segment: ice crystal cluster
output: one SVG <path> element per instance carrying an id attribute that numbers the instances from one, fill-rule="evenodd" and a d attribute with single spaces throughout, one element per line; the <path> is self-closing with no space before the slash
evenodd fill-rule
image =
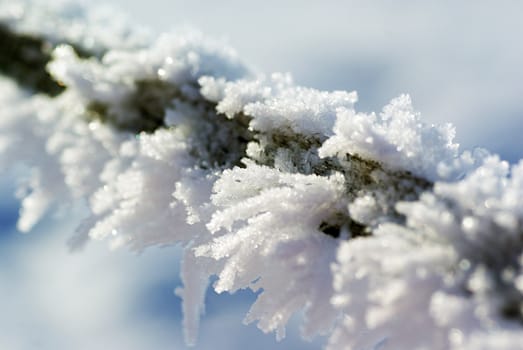
<path id="1" fill-rule="evenodd" d="M 284 338 L 286 324 L 295 313 L 303 316 L 302 331 L 304 338 L 326 335 L 326 349 L 522 349 L 523 339 L 523 163 L 510 165 L 484 150 L 460 151 L 451 125 L 424 124 L 407 95 L 396 97 L 378 113 L 359 113 L 355 108 L 356 92 L 324 92 L 296 85 L 288 74 L 259 75 L 250 71 L 227 46 L 193 33 L 170 33 L 156 38 L 98 12 L 69 3 L 44 7 L 32 2 L 5 1 L 0 7 L 1 55 L 0 165 L 5 169 L 23 163 L 31 174 L 17 192 L 22 202 L 18 230 L 27 232 L 49 211 L 80 201 L 87 203 L 88 213 L 69 243 L 77 249 L 91 239 L 106 239 L 112 247 L 126 246 L 138 252 L 152 245 L 183 245 L 182 287 L 176 291 L 183 299 L 187 343 L 194 343 L 210 278 L 215 291 L 232 293 L 247 288 L 259 293 L 244 321 Z"/>

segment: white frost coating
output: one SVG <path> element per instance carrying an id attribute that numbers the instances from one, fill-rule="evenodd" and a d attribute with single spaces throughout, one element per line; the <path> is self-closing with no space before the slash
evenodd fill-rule
<path id="1" fill-rule="evenodd" d="M 500 350 L 508 350 L 519 349 L 523 343 L 523 335 L 521 332 L 520 328 L 514 327 L 508 327 L 493 334 L 482 332 L 475 333 L 460 346 L 456 347 L 457 350 L 489 350 L 493 349 Z"/>
<path id="2" fill-rule="evenodd" d="M 250 288 L 255 291 L 261 288 L 262 292 L 244 320 L 248 323 L 258 320 L 258 327 L 266 332 L 277 331 L 277 338 L 283 338 L 286 323 L 293 314 L 305 308 L 304 336 L 311 337 L 317 333 L 325 334 L 331 327 L 337 315 L 329 303 L 332 292 L 329 265 L 333 261 L 337 243 L 335 239 L 320 233 L 319 228 L 323 222 L 347 211 L 343 187 L 344 179 L 339 173 L 328 178 L 311 175 L 288 174 L 247 162 L 247 168 L 225 171 L 214 187 L 213 202 L 218 208 L 208 225 L 211 232 L 218 236 L 210 242 L 196 248 L 196 255 L 226 261 L 213 288 L 218 292 L 234 292 L 239 289 Z M 293 276 L 292 281 L 287 278 Z"/>
<path id="3" fill-rule="evenodd" d="M 28 232 L 42 217 L 52 204 L 60 203 L 65 205 L 70 199 L 70 193 L 64 182 L 65 178 L 60 171 L 59 161 L 54 153 L 52 157 L 45 148 L 54 132 L 60 132 L 60 125 L 56 125 L 55 112 L 55 107 L 50 100 L 42 96 L 37 96 L 30 98 L 24 93 L 18 91 L 15 85 L 0 77 L 0 101 L 4 107 L 0 111 L 0 144 L 4 145 L 0 159 L 0 169 L 5 169 L 20 162 L 31 167 L 29 177 L 20 183 L 17 195 L 22 200 L 18 228 L 23 232 Z M 59 105 L 62 101 L 56 101 Z"/>
<path id="4" fill-rule="evenodd" d="M 467 259 L 471 262 L 481 261 L 488 256 L 490 267 L 501 268 L 506 261 L 506 256 L 492 256 L 491 250 L 495 247 L 505 254 L 509 253 L 516 254 L 513 258 L 517 260 L 520 253 L 521 227 L 523 216 L 523 163 L 512 166 L 496 157 L 490 157 L 485 160 L 484 164 L 460 182 L 452 183 L 435 183 L 434 194 L 424 194 L 419 202 L 398 204 L 398 210 L 406 215 L 410 226 L 420 229 L 422 224 L 425 227 L 431 227 L 441 233 L 442 237 Z M 429 217 L 444 218 L 444 220 L 428 219 Z"/>
<path id="5" fill-rule="evenodd" d="M 191 230 L 185 222 L 185 208 L 174 201 L 172 195 L 176 181 L 180 179 L 185 169 L 191 165 L 187 158 L 186 145 L 179 140 L 179 136 L 164 130 L 160 130 L 151 135 L 140 135 L 138 142 L 137 155 L 133 157 L 129 168 L 123 172 L 112 175 L 113 179 L 98 190 L 92 198 L 91 203 L 96 220 L 96 224 L 89 232 L 89 236 L 97 239 L 110 238 L 115 246 L 127 243 L 135 249 L 140 250 L 151 244 L 168 244 L 178 240 L 189 240 Z M 174 231 L 171 226 L 174 221 L 179 223 Z"/>
<path id="6" fill-rule="evenodd" d="M 45 10 L 29 1 L 1 4 L 0 21 L 15 32 L 41 34 L 53 43 L 69 43 L 92 48 L 99 55 L 89 59 L 79 58 L 70 45 L 56 46 L 49 67 L 52 76 L 66 86 L 66 90 L 55 98 L 26 92 L 8 80 L 0 77 L 0 164 L 4 169 L 20 161 L 30 168 L 30 175 L 18 192 L 22 202 L 19 230 L 28 231 L 55 204 L 66 205 L 78 199 L 87 200 L 90 212 L 71 242 L 77 247 L 90 238 L 109 240 L 113 247 L 125 245 L 139 251 L 153 244 L 180 244 L 185 248 L 182 273 L 183 287 L 176 290 L 183 299 L 184 327 L 188 343 L 195 343 L 209 277 L 218 276 L 213 288 L 218 292 L 232 292 L 245 288 L 261 291 L 244 322 L 257 322 L 260 329 L 283 338 L 288 320 L 295 314 L 304 313 L 303 334 L 306 339 L 318 334 L 328 334 L 327 349 L 519 349 L 522 341 L 523 271 L 523 163 L 512 166 L 483 150 L 459 152 L 452 127 L 424 125 L 405 94 L 393 100 L 379 115 L 359 113 L 353 108 L 358 96 L 353 92 L 323 92 L 294 85 L 289 74 L 251 77 L 230 48 L 193 33 L 166 34 L 154 41 L 133 42 L 134 32 L 127 24 L 103 27 L 104 32 L 90 31 L 99 21 L 87 10 L 70 5 Z M 74 23 L 69 32 L 61 29 Z"/>
<path id="7" fill-rule="evenodd" d="M 331 348 L 336 349 L 343 344 L 351 344 L 357 349 L 367 343 L 359 343 L 358 330 L 365 326 L 374 334 L 374 342 L 385 336 L 392 349 L 400 345 L 408 348 L 477 349 L 519 347 L 522 334 L 520 326 L 513 322 L 520 317 L 523 303 L 522 215 L 523 163 L 511 166 L 495 157 L 491 157 L 459 183 L 435 183 L 434 193 L 424 193 L 418 202 L 398 203 L 398 210 L 407 217 L 407 229 L 395 224 L 384 225 L 374 232 L 374 238 L 346 242 L 339 246 L 338 262 L 334 268 L 334 283 L 336 294 L 332 302 L 356 320 L 349 326 L 340 324 L 331 339 Z M 397 318 L 399 314 L 418 317 L 398 326 Z M 393 297 L 398 287 L 403 297 Z M 373 300 L 374 293 L 383 293 Z M 422 296 L 419 303 L 413 298 Z"/>
<path id="8" fill-rule="evenodd" d="M 292 79 L 289 74 L 283 74 L 275 73 L 268 79 L 262 76 L 255 80 L 241 80 L 229 82 L 211 77 L 202 77 L 199 82 L 202 87 L 201 91 L 204 96 L 210 100 L 218 103 L 216 110 L 226 115 L 230 118 L 243 111 L 246 106 L 252 103 L 266 100 L 293 86 Z"/>
<path id="9" fill-rule="evenodd" d="M 107 48 L 117 49 L 122 48 L 135 48 L 142 47 L 151 40 L 152 36 L 148 30 L 135 26 L 131 27 L 127 19 L 121 12 L 109 6 L 86 7 L 81 5 L 78 1 L 70 0 L 47 1 L 17 0 L 9 0 L 0 3 L 0 22 L 21 33 L 38 36 L 43 36 L 54 43 L 72 42 L 87 50 L 99 54 Z"/>
<path id="10" fill-rule="evenodd" d="M 364 158 L 370 159 L 384 163 L 388 167 L 395 170 L 407 170 L 418 176 L 433 180 L 440 178 L 437 169 L 438 163 L 451 161 L 458 156 L 458 144 L 453 142 L 455 132 L 453 127 L 449 124 L 441 126 L 429 126 L 421 121 L 418 113 L 413 110 L 410 97 L 405 94 L 393 100 L 385 107 L 380 115 L 357 113 L 353 110 L 339 109 L 334 130 L 335 135 L 327 140 L 319 151 L 320 156 L 324 157 L 337 155 L 343 157 L 347 153 L 356 154 Z"/>
<path id="11" fill-rule="evenodd" d="M 95 60 L 81 60 L 73 54 L 69 48 L 60 47 L 55 53 L 55 59 L 50 66 L 51 73 L 68 85 L 79 90 L 85 98 L 101 97 L 105 96 L 109 100 L 119 96 L 106 96 L 109 90 L 104 91 L 108 84 L 132 89 L 132 85 L 135 81 L 149 79 L 158 79 L 182 86 L 186 85 L 194 85 L 199 77 L 210 74 L 230 79 L 242 76 L 246 71 L 233 50 L 205 38 L 201 34 L 192 32 L 163 34 L 150 46 L 133 51 L 121 50 L 110 50 L 103 57 L 101 61 Z"/>
<path id="12" fill-rule="evenodd" d="M 428 312 L 430 297 L 434 290 L 444 287 L 442 276 L 436 271 L 428 273 L 433 266 L 444 268 L 452 263 L 452 255 L 447 249 L 432 244 L 420 244 L 429 238 L 411 237 L 400 228 L 384 225 L 375 231 L 373 238 L 350 240 L 339 245 L 337 263 L 333 265 L 335 295 L 332 299 L 332 304 L 343 312 L 349 318 L 336 326 L 329 341 L 327 349 L 370 349 L 384 340 L 384 349 L 448 349 L 445 328 L 438 328 Z"/>
<path id="13" fill-rule="evenodd" d="M 78 98 L 86 102 L 93 102 L 102 103 L 108 106 L 107 113 L 111 114 L 119 123 L 125 123 L 140 118 L 136 111 L 131 106 L 136 98 L 132 93 L 136 91 L 138 82 L 165 82 L 175 85 L 183 97 L 190 100 L 198 99 L 199 93 L 197 83 L 199 77 L 210 75 L 231 79 L 236 79 L 246 74 L 246 69 L 238 59 L 234 51 L 215 42 L 204 38 L 199 33 L 181 33 L 177 34 L 165 34 L 161 36 L 149 47 L 132 51 L 110 50 L 103 57 L 101 61 L 94 59 L 85 60 L 78 57 L 70 46 L 59 46 L 53 53 L 54 59 L 49 65 L 49 70 L 53 76 L 78 94 Z"/>
<path id="14" fill-rule="evenodd" d="M 175 293 L 183 300 L 182 308 L 184 315 L 183 324 L 186 343 L 190 346 L 196 345 L 198 336 L 198 330 L 201 316 L 204 312 L 205 294 L 208 284 L 208 275 L 202 268 L 197 260 L 189 249 L 186 249 L 182 264 L 181 275 L 184 288 L 176 288 Z"/>
<path id="15" fill-rule="evenodd" d="M 341 107 L 351 109 L 357 100 L 357 94 L 353 92 L 336 91 L 332 92 L 326 92 L 295 86 L 292 81 L 290 75 L 273 74 L 269 80 L 263 77 L 253 81 L 239 81 L 226 84 L 209 78 L 200 81 L 203 93 L 210 98 L 222 97 L 217 106 L 218 111 L 225 114 L 230 118 L 241 112 L 251 117 L 250 128 L 257 131 L 266 132 L 289 129 L 298 134 L 313 135 L 323 138 L 332 134 L 332 129 L 336 116 L 336 110 Z M 221 93 L 216 92 L 221 88 Z"/>

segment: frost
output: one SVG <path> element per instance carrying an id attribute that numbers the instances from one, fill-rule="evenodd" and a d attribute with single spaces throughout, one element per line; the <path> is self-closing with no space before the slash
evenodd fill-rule
<path id="1" fill-rule="evenodd" d="M 335 135 L 325 142 L 320 151 L 320 157 L 342 155 L 349 153 L 384 163 L 389 168 L 399 170 L 407 170 L 418 176 L 434 181 L 440 177 L 437 171 L 437 167 L 440 162 L 450 161 L 458 156 L 458 145 L 453 142 L 455 132 L 452 126 L 448 125 L 438 126 L 428 126 L 421 121 L 418 113 L 414 112 L 409 95 L 407 95 L 403 95 L 390 102 L 379 116 L 372 114 L 368 115 L 344 109 L 338 110 L 336 122 L 334 129 Z"/>
<path id="2" fill-rule="evenodd" d="M 337 315 L 328 302 L 331 295 L 329 265 L 333 261 L 337 242 L 332 238 L 319 232 L 321 224 L 335 215 L 346 214 L 347 208 L 344 198 L 343 178 L 339 173 L 328 178 L 312 175 L 286 174 L 269 168 L 248 163 L 245 169 L 236 168 L 225 172 L 215 184 L 213 202 L 218 208 L 207 227 L 216 237 L 210 242 L 195 248 L 196 256 L 203 256 L 226 261 L 213 288 L 218 292 L 233 292 L 241 288 L 264 289 L 246 317 L 247 324 L 258 319 L 258 325 L 264 332 L 277 331 L 278 339 L 284 336 L 284 327 L 293 313 L 305 309 L 305 324 L 304 333 L 308 338 L 317 333 L 326 333 L 332 325 Z M 310 287 L 322 285 L 321 289 Z M 292 280 L 288 281 L 288 276 L 293 276 Z"/>
<path id="3" fill-rule="evenodd" d="M 343 310 L 349 319 L 336 326 L 329 341 L 327 349 L 361 349 L 372 348 L 380 342 L 386 340 L 384 348 L 441 349 L 448 348 L 445 331 L 436 325 L 428 311 L 431 296 L 434 291 L 444 287 L 443 279 L 437 269 L 431 274 L 432 267 L 444 268 L 452 259 L 452 254 L 445 248 L 422 243 L 429 238 L 411 237 L 399 227 L 392 227 L 388 224 L 382 226 L 369 238 L 344 242 L 339 246 L 337 263 L 333 267 L 335 294 L 331 301 L 339 309 Z M 398 323 L 398 315 L 404 315 L 407 317 Z"/>
<path id="4" fill-rule="evenodd" d="M 184 108 L 185 104 L 199 103 L 201 108 L 208 108 L 202 102 L 197 81 L 202 75 L 217 74 L 229 79 L 244 75 L 246 71 L 233 52 L 202 38 L 197 34 L 189 33 L 177 36 L 166 34 L 160 37 L 152 46 L 134 51 L 110 50 L 100 60 L 93 58 L 86 60 L 78 57 L 71 46 L 58 46 L 53 53 L 54 60 L 49 64 L 49 69 L 54 78 L 78 94 L 78 98 L 87 106 L 92 118 L 111 123 L 121 129 L 135 132 L 144 131 L 151 132 L 165 124 L 166 109 Z M 198 109 L 191 108 L 191 110 L 201 113 Z"/>
<path id="5" fill-rule="evenodd" d="M 131 27 L 126 18 L 110 7 L 84 7 L 76 1 L 66 0 L 47 2 L 28 0 L 4 1 L 0 5 L 0 21 L 16 32 L 34 36 L 42 36 L 49 40 L 54 45 L 66 42 L 77 44 L 87 50 L 97 52 L 103 52 L 107 48 L 135 48 L 144 45 L 151 39 L 151 35 L 146 29 L 135 26 Z"/>
<path id="6" fill-rule="evenodd" d="M 460 152 L 451 125 L 426 125 L 406 94 L 394 99 L 378 114 L 356 111 L 356 92 L 325 92 L 296 85 L 289 74 L 260 75 L 249 71 L 228 46 L 195 33 L 169 33 L 153 39 L 135 28 L 82 7 L 70 4 L 47 8 L 17 1 L 1 5 L 0 26 L 14 42 L 46 43 L 40 64 L 33 70 L 6 64 L 0 83 L 0 164 L 3 169 L 22 163 L 29 172 L 17 191 L 22 203 L 18 228 L 26 233 L 51 209 L 80 201 L 87 203 L 86 216 L 69 243 L 76 249 L 92 239 L 106 239 L 113 248 L 124 246 L 140 251 L 152 245 L 179 245 L 184 248 L 182 286 L 175 291 L 183 300 L 185 334 L 188 343 L 195 344 L 209 280 L 216 279 L 212 287 L 218 293 L 249 289 L 259 293 L 244 322 L 256 322 L 261 330 L 283 338 L 288 320 L 295 315 L 303 316 L 302 331 L 304 338 L 327 335 L 327 349 L 514 349 L 521 346 L 523 312 L 523 162 L 513 166 L 482 149 Z M 35 77 L 44 77 L 57 91 L 37 88 Z M 14 63 L 17 59 L 3 53 L 0 57 Z"/>
<path id="7" fill-rule="evenodd" d="M 366 336 L 359 341 L 358 330 L 365 326 L 374 336 L 375 342 L 384 336 L 392 348 L 400 345 L 409 348 L 473 349 L 488 348 L 478 342 L 479 338 L 503 348 L 521 336 L 519 325 L 523 303 L 522 285 L 521 200 L 523 164 L 511 166 L 495 157 L 490 157 L 478 168 L 461 181 L 452 183 L 437 182 L 432 193 L 424 193 L 418 201 L 398 204 L 398 211 L 407 217 L 407 228 L 394 224 L 381 225 L 372 237 L 363 241 L 348 241 L 340 245 L 337 264 L 333 266 L 335 293 L 333 303 L 355 319 L 349 326 L 342 324 L 334 331 L 330 346 L 334 349 L 344 344 L 354 344 L 355 348 L 371 346 Z M 398 328 L 396 319 L 398 314 L 418 315 L 416 319 L 410 320 Z M 381 293 L 378 300 L 372 300 L 373 293 Z M 412 326 L 420 327 L 418 332 L 413 332 Z M 393 297 L 397 291 L 404 297 Z"/>
<path id="8" fill-rule="evenodd" d="M 274 74 L 268 79 L 262 76 L 255 81 L 243 80 L 227 83 L 210 78 L 201 79 L 202 90 L 210 99 L 220 97 L 217 107 L 218 112 L 226 114 L 230 118 L 241 112 L 252 118 L 249 127 L 253 130 L 261 132 L 270 132 L 276 130 L 284 130 L 288 129 L 290 133 L 316 136 L 323 138 L 331 134 L 335 119 L 337 108 L 352 108 L 358 97 L 354 91 L 350 93 L 342 91 L 326 92 L 295 86 L 289 74 Z"/>
<path id="9" fill-rule="evenodd" d="M 498 318 L 513 320 L 522 319 L 523 294 L 521 288 L 521 256 L 523 249 L 521 224 L 523 216 L 521 198 L 523 179 L 523 163 L 512 166 L 496 157 L 491 157 L 486 159 L 484 164 L 462 181 L 455 183 L 437 183 L 432 194 L 423 195 L 419 203 L 401 204 L 399 210 L 407 215 L 409 225 L 421 232 L 420 224 L 422 221 L 425 229 L 431 229 L 439 233 L 441 239 L 455 251 L 461 271 L 455 278 L 458 286 L 472 295 L 477 307 L 494 313 L 482 316 L 480 320 L 483 327 L 490 328 L 499 323 Z M 436 215 L 447 218 L 439 223 L 424 219 Z"/>

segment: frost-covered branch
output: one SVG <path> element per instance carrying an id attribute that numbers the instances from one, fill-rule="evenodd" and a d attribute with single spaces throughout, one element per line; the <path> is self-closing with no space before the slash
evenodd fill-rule
<path id="1" fill-rule="evenodd" d="M 77 249 L 90 239 L 106 239 L 113 247 L 126 246 L 139 251 L 153 245 L 179 244 L 185 248 L 182 272 L 183 287 L 176 291 L 183 298 L 187 341 L 194 344 L 209 278 L 217 275 L 213 288 L 218 293 L 248 288 L 260 292 L 244 322 L 258 322 L 259 329 L 285 337 L 285 326 L 292 315 L 303 312 L 303 336 L 328 335 L 327 349 L 367 349 L 381 346 L 385 349 L 517 349 L 523 342 L 523 163 L 512 166 L 484 150 L 460 152 L 451 125 L 425 125 L 406 94 L 394 99 L 378 114 L 356 112 L 356 92 L 324 92 L 295 85 L 289 75 L 276 74 L 266 77 L 252 73 L 227 46 L 193 33 L 164 34 L 158 40 L 77 5 L 46 10 L 30 2 L 10 2 L 1 6 L 0 30 L 4 49 L 0 55 L 1 77 L 0 162 L 5 168 L 20 161 L 31 168 L 31 179 L 19 190 L 22 206 L 18 229 L 28 231 L 52 207 L 86 199 L 89 213 L 69 243 Z"/>

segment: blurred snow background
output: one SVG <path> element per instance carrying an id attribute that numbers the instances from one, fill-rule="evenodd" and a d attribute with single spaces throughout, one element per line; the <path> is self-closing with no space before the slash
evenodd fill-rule
<path id="1" fill-rule="evenodd" d="M 513 162 L 523 157 L 523 99 L 519 96 L 523 90 L 523 24 L 520 20 L 523 3 L 509 0 L 493 1 L 480 0 L 459 2 L 443 0 L 437 2 L 340 0 L 328 0 L 311 2 L 266 0 L 254 2 L 235 0 L 212 1 L 152 0 L 111 0 L 111 4 L 126 10 L 134 23 L 146 26 L 157 32 L 189 26 L 215 37 L 226 39 L 246 62 L 261 72 L 290 71 L 298 84 L 321 89 L 357 90 L 361 99 L 356 108 L 363 111 L 379 111 L 387 101 L 403 92 L 411 94 L 415 106 L 426 120 L 433 122 L 452 122 L 457 128 L 457 139 L 464 148 L 483 146 Z M 92 243 L 81 253 L 69 254 L 64 243 L 74 227 L 74 218 L 49 218 L 28 235 L 21 235 L 14 230 L 18 204 L 12 195 L 15 179 L 3 177 L 0 184 L 0 328 L 0 349 L 89 349 L 101 347 L 109 349 L 184 349 L 181 331 L 179 299 L 172 292 L 178 284 L 178 252 L 176 248 L 152 249 L 138 256 L 125 251 L 109 252 L 105 243 Z M 276 343 L 273 335 L 265 336 L 253 326 L 243 327 L 241 320 L 254 296 L 248 293 L 232 296 L 210 294 L 197 349 L 317 349 L 320 342 L 306 343 L 298 339 L 298 331 L 294 328 L 282 343 Z"/>

